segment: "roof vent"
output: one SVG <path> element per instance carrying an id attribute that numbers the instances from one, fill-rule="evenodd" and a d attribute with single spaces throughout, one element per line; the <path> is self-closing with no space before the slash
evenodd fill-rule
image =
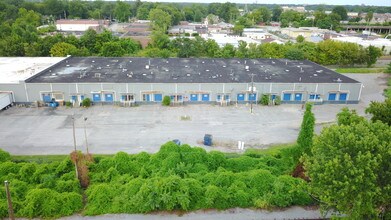
<path id="1" fill-rule="evenodd" d="M 67 64 L 66 67 L 69 67 L 71 65 Z"/>
<path id="2" fill-rule="evenodd" d="M 272 64 L 275 64 L 274 60 L 273 62 L 272 60 Z"/>
<path id="3" fill-rule="evenodd" d="M 284 71 L 289 72 L 289 70 L 287 69 Z"/>
<path id="4" fill-rule="evenodd" d="M 247 64 L 245 67 L 246 70 L 249 70 L 249 66 Z"/>
<path id="5" fill-rule="evenodd" d="M 164 70 L 167 72 L 170 70 L 166 69 Z"/>
<path id="6" fill-rule="evenodd" d="M 190 77 L 190 74 L 188 72 L 187 76 Z"/>
<path id="7" fill-rule="evenodd" d="M 148 69 L 151 67 L 148 65 L 146 65 L 145 68 Z"/>
<path id="8" fill-rule="evenodd" d="M 313 74 L 313 76 L 316 76 L 314 77 L 319 76 L 317 74 Z"/>
<path id="9" fill-rule="evenodd" d="M 320 73 L 324 72 L 322 71 L 324 70 L 318 70 L 315 72 Z"/>
<path id="10" fill-rule="evenodd" d="M 92 63 L 95 63 L 95 60 L 92 60 Z"/>
<path id="11" fill-rule="evenodd" d="M 206 72 L 209 72 L 211 70 L 207 69 Z"/>
<path id="12" fill-rule="evenodd" d="M 148 74 L 144 73 L 141 75 L 145 76 Z"/>
<path id="13" fill-rule="evenodd" d="M 202 61 L 202 63 L 205 63 L 205 61 Z"/>
<path id="14" fill-rule="evenodd" d="M 132 60 L 130 60 L 129 63 L 132 63 Z"/>
<path id="15" fill-rule="evenodd" d="M 299 76 L 299 82 L 303 81 L 302 80 L 301 76 L 300 78 Z"/>
<path id="16" fill-rule="evenodd" d="M 339 78 L 338 77 L 336 81 L 338 82 L 342 82 L 343 81 Z"/>
<path id="17" fill-rule="evenodd" d="M 108 64 L 105 66 L 109 67 L 111 65 Z"/>
<path id="18" fill-rule="evenodd" d="M 221 66 L 224 68 L 227 66 L 225 65 Z"/>
<path id="19" fill-rule="evenodd" d="M 102 67 L 97 67 L 98 70 L 102 69 Z"/>

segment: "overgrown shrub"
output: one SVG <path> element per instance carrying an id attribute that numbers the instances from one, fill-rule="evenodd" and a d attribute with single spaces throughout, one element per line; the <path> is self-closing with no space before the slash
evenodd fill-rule
<path id="1" fill-rule="evenodd" d="M 260 104 L 265 105 L 269 105 L 270 97 L 269 95 L 265 94 L 263 94 L 260 100 Z"/>
<path id="2" fill-rule="evenodd" d="M 171 102 L 171 100 L 170 96 L 164 96 L 162 103 L 163 106 L 170 106 Z"/>
<path id="3" fill-rule="evenodd" d="M 203 149 L 185 145 L 179 146 L 171 142 L 163 145 L 158 153 L 151 155 L 144 153 L 130 155 L 120 152 L 113 157 L 100 160 L 98 164 L 93 165 L 91 171 L 91 184 L 87 191 L 88 203 L 85 209 L 85 215 L 96 215 L 106 213 L 146 213 L 154 211 L 173 210 L 191 210 L 212 208 L 223 209 L 234 207 L 241 207 L 245 208 L 252 207 L 284 207 L 297 204 L 304 205 L 311 204 L 312 200 L 303 188 L 307 184 L 302 180 L 287 176 L 293 170 L 294 164 L 291 147 L 284 149 L 262 153 L 255 152 L 228 158 L 225 154 L 217 151 L 207 152 Z"/>
<path id="4" fill-rule="evenodd" d="M 280 105 L 281 103 L 281 97 L 277 95 L 276 94 L 274 101 L 274 105 Z"/>
<path id="5" fill-rule="evenodd" d="M 91 103 L 91 99 L 89 98 L 85 98 L 84 100 L 83 98 L 82 105 L 84 107 L 90 107 L 92 102 Z"/>
<path id="6" fill-rule="evenodd" d="M 11 158 L 9 153 L 0 149 L 0 162 L 3 162 L 11 160 L 9 159 Z"/>

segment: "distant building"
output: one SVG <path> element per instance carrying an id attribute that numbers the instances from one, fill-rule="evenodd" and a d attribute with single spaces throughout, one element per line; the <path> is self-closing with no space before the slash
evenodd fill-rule
<path id="1" fill-rule="evenodd" d="M 250 39 L 259 40 L 264 40 L 272 37 L 272 35 L 264 31 L 264 29 L 258 28 L 244 28 L 242 35 L 242 36 L 252 38 Z"/>
<path id="2" fill-rule="evenodd" d="M 372 38 L 372 39 L 367 36 L 358 37 L 356 36 L 339 36 L 341 37 L 336 37 L 331 39 L 334 40 L 343 42 L 347 42 L 356 43 L 364 47 L 374 46 L 382 50 L 384 54 L 389 54 L 391 51 L 391 40 L 382 38 Z"/>
<path id="3" fill-rule="evenodd" d="M 284 12 L 290 10 L 296 11 L 302 13 L 306 12 L 305 7 L 300 6 L 296 7 L 284 6 L 282 6 L 282 8 Z"/>
<path id="4" fill-rule="evenodd" d="M 56 21 L 56 27 L 58 31 L 71 32 L 83 32 L 89 30 L 87 29 L 92 29 L 96 31 L 100 31 L 109 26 L 110 22 L 107 20 L 97 20 L 77 19 L 74 20 L 70 19 L 62 19 Z"/>
<path id="5" fill-rule="evenodd" d="M 325 33 L 330 31 L 326 29 L 320 29 L 316 27 L 301 27 L 299 28 L 283 28 L 281 29 L 281 33 L 286 35 L 290 37 L 291 38 L 295 39 L 299 36 L 301 35 L 302 36 L 308 41 L 310 41 L 312 36 L 323 36 L 324 34 Z"/>
<path id="6" fill-rule="evenodd" d="M 221 47 L 223 47 L 228 44 L 230 44 L 234 46 L 236 49 L 239 45 L 239 42 L 242 41 L 246 42 L 248 44 L 252 44 L 250 43 L 257 44 L 261 44 L 261 42 L 259 41 L 254 40 L 248 37 L 243 37 L 234 35 L 220 34 L 208 34 L 206 35 L 202 35 L 202 36 L 205 40 L 212 39 Z"/>

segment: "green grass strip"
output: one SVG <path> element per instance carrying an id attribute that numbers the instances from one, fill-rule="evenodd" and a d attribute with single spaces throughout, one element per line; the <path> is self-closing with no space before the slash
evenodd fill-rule
<path id="1" fill-rule="evenodd" d="M 385 68 L 338 68 L 337 67 L 336 72 L 341 73 L 383 73 L 385 70 Z"/>

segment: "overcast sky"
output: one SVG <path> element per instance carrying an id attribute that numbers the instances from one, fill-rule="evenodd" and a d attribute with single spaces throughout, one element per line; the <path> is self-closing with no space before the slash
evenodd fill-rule
<path id="1" fill-rule="evenodd" d="M 289 0 L 291 1 L 283 0 L 233 0 L 229 0 L 229 2 L 242 3 L 253 3 L 257 2 L 259 4 L 314 4 L 320 4 L 343 5 L 359 5 L 363 4 L 367 5 L 386 6 L 391 6 L 391 0 L 326 0 Z M 205 3 L 218 2 L 223 3 L 228 1 L 226 0 L 143 0 L 141 1 L 160 2 L 190 2 Z"/>

